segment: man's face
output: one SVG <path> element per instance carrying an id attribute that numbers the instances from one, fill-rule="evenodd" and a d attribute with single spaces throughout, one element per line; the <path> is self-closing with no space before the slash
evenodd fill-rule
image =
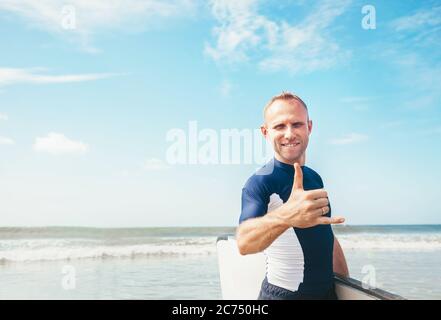
<path id="1" fill-rule="evenodd" d="M 308 118 L 308 113 L 304 106 L 299 102 L 294 100 L 288 101 L 280 100 L 276 100 L 267 110 L 265 114 L 265 122 L 261 129 L 265 138 L 271 142 L 274 150 L 276 159 L 282 162 L 292 164 L 296 162 L 304 164 L 304 154 L 308 144 L 309 138 L 312 128 L 312 123 Z"/>

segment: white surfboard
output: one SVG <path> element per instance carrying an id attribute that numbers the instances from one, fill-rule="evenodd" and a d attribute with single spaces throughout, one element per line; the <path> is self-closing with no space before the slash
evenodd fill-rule
<path id="1" fill-rule="evenodd" d="M 266 272 L 265 265 L 265 257 L 263 253 L 252 254 L 248 255 L 240 255 L 234 235 L 224 235 L 217 238 L 217 250 L 222 298 L 226 300 L 256 300 L 259 294 L 261 284 Z M 380 289 L 374 289 L 363 286 L 360 281 L 350 278 L 346 278 L 335 276 L 336 294 L 340 300 L 402 300 L 402 297 L 385 291 Z"/>

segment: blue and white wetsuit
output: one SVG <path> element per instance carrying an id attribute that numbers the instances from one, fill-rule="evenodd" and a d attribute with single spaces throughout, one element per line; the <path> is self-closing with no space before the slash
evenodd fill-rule
<path id="1" fill-rule="evenodd" d="M 266 278 L 263 283 L 262 290 L 265 284 L 284 290 L 296 298 L 315 298 L 319 299 L 329 296 L 329 292 L 333 291 L 333 253 L 334 235 L 330 225 L 318 225 L 310 228 L 290 228 L 278 237 L 264 252 L 266 259 Z M 293 186 L 294 166 L 273 159 L 248 179 L 242 191 L 242 210 L 239 223 L 251 218 L 260 217 L 280 206 L 288 200 Z M 323 182 L 318 173 L 306 166 L 302 166 L 304 190 L 309 190 L 323 188 Z M 331 209 L 326 216 L 331 217 Z"/>

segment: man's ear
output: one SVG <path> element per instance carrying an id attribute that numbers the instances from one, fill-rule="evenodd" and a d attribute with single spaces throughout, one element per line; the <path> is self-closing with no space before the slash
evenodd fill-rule
<path id="1" fill-rule="evenodd" d="M 308 120 L 308 128 L 309 134 L 311 134 L 313 125 L 312 120 Z"/>
<path id="2" fill-rule="evenodd" d="M 268 134 L 267 127 L 266 129 L 265 125 L 263 125 L 260 127 L 262 135 L 266 138 L 267 136 L 267 132 Z"/>

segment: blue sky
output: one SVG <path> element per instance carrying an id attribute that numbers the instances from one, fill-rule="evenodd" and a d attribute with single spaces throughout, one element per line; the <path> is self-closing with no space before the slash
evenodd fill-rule
<path id="1" fill-rule="evenodd" d="M 253 130 L 260 126 L 262 109 L 271 96 L 286 90 L 298 93 L 308 105 L 314 126 L 307 155 L 307 164 L 321 174 L 329 193 L 334 215 L 345 216 L 348 224 L 420 224 L 441 223 L 439 205 L 441 169 L 441 1 L 271 1 L 179 0 L 113 1 L 111 6 L 100 1 L 60 1 L 0 0 L 0 226 L 71 225 L 112 227 L 131 226 L 219 226 L 236 224 L 240 213 L 240 195 L 243 184 L 256 168 L 256 164 L 191 164 L 171 165 L 165 158 L 171 143 L 166 138 L 168 131 L 179 128 L 188 133 L 189 121 L 196 121 L 199 129 L 210 129 L 218 133 L 223 129 Z M 366 4 L 375 8 L 375 29 L 363 29 L 362 20 L 367 14 L 361 11 Z"/>

